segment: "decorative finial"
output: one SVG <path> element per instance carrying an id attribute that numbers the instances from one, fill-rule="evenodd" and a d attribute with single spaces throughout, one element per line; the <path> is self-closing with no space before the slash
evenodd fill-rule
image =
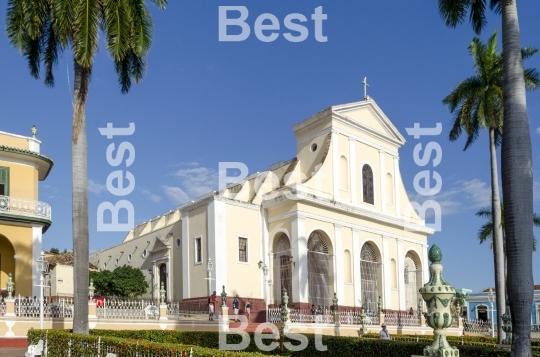
<path id="1" fill-rule="evenodd" d="M 429 260 L 432 264 L 439 264 L 442 259 L 442 253 L 439 247 L 435 244 L 430 248 L 428 256 Z"/>
<path id="2" fill-rule="evenodd" d="M 161 288 L 159 292 L 160 292 L 160 302 L 162 305 L 166 303 L 166 291 L 165 289 L 164 282 L 161 282 Z"/>
<path id="3" fill-rule="evenodd" d="M 222 303 L 222 307 L 225 307 L 226 305 L 226 303 L 227 295 L 225 291 L 225 287 L 223 284 L 222 289 L 222 293 L 220 294 L 221 296 Z"/>
<path id="4" fill-rule="evenodd" d="M 368 100 L 369 98 L 369 96 L 367 94 L 367 87 L 369 86 L 367 82 L 367 77 L 364 77 L 364 81 L 363 79 L 362 83 L 364 86 L 364 100 Z"/>
<path id="5" fill-rule="evenodd" d="M 32 137 L 32 138 L 36 138 L 37 130 L 34 124 L 31 129 Z"/>

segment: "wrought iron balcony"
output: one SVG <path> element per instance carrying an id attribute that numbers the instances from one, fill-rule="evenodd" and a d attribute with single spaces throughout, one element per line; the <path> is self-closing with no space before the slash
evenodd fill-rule
<path id="1" fill-rule="evenodd" d="M 51 219 L 51 206 L 48 204 L 43 202 L 37 201 L 8 196 L 4 196 L 0 195 L 0 214 L 5 215 L 19 216 L 43 219 L 50 221 Z"/>

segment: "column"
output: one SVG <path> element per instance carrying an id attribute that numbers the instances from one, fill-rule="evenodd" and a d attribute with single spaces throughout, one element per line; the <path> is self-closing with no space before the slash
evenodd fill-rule
<path id="1" fill-rule="evenodd" d="M 360 259 L 360 255 L 361 249 L 359 239 L 359 230 L 355 228 L 352 229 L 353 250 L 352 255 L 353 253 L 353 271 L 354 293 L 354 306 L 361 306 L 361 274 Z"/>
<path id="2" fill-rule="evenodd" d="M 212 279 L 210 282 L 210 294 L 214 291 L 219 293 L 220 289 L 216 288 L 225 285 L 227 288 L 227 251 L 226 228 L 226 206 L 225 202 L 215 199 L 208 204 L 208 254 L 214 265 L 212 272 Z"/>
<path id="3" fill-rule="evenodd" d="M 34 225 L 33 223 L 32 228 L 32 273 L 32 296 L 40 296 L 40 279 L 41 273 L 37 269 L 35 261 L 40 257 L 42 248 L 42 231 L 43 225 Z"/>
<path id="4" fill-rule="evenodd" d="M 400 195 L 401 179 L 399 167 L 399 156 L 395 155 L 397 156 L 394 156 L 394 195 L 395 213 L 397 217 L 400 217 L 401 215 Z"/>
<path id="5" fill-rule="evenodd" d="M 383 236 L 382 247 L 383 277 L 383 297 L 382 295 L 383 307 L 385 309 L 392 307 L 390 282 L 392 273 L 390 270 L 391 267 L 390 262 L 389 239 L 388 236 Z"/>
<path id="6" fill-rule="evenodd" d="M 386 179 L 385 158 L 385 153 L 383 150 L 379 150 L 380 162 L 380 186 L 381 208 L 381 212 L 386 213 L 386 207 L 387 203 L 386 194 Z"/>
<path id="7" fill-rule="evenodd" d="M 344 302 L 344 263 L 343 258 L 342 235 L 342 226 L 335 224 L 335 251 L 334 249 L 335 266 L 334 278 L 335 284 L 335 291 L 337 295 L 338 300 Z"/>
<path id="8" fill-rule="evenodd" d="M 350 158 L 349 162 L 350 172 L 350 185 L 351 203 L 356 205 L 357 201 L 357 189 L 358 185 L 356 177 L 356 150 L 355 145 L 356 139 L 349 137 L 349 142 Z"/>
<path id="9" fill-rule="evenodd" d="M 260 259 L 268 268 L 268 273 L 270 277 L 270 273 L 271 274 L 269 258 L 269 243 L 267 219 L 267 210 L 261 206 L 260 211 L 261 238 L 260 236 Z M 268 277 L 265 277 L 264 274 L 263 269 L 260 269 L 261 277 L 261 295 L 265 301 L 266 304 L 268 304 L 268 296 L 266 290 L 266 280 Z"/>
<path id="10" fill-rule="evenodd" d="M 190 269 L 189 252 L 190 248 L 189 229 L 189 212 L 182 212 L 182 268 L 183 272 L 182 276 L 183 292 L 183 299 L 190 298 L 190 288 L 189 290 L 190 282 Z M 154 285 L 158 281 L 155 274 L 154 276 Z M 156 296 L 160 296 L 158 292 Z"/>
<path id="11" fill-rule="evenodd" d="M 301 302 L 308 303 L 308 273 L 307 250 L 307 238 L 305 232 L 305 217 L 298 215 L 292 220 L 292 240 L 291 244 L 293 260 L 296 265 L 292 267 L 293 271 L 292 284 L 294 302 Z"/>
<path id="12" fill-rule="evenodd" d="M 332 168 L 333 174 L 332 172 L 333 188 L 334 200 L 339 202 L 339 187 L 340 181 L 339 158 L 339 147 L 338 142 L 339 134 L 333 131 L 331 134 L 332 156 Z"/>
<path id="13" fill-rule="evenodd" d="M 403 246 L 403 239 L 399 238 L 397 241 L 397 257 L 398 273 L 397 271 L 398 276 L 399 296 L 399 309 L 403 311 L 407 310 L 406 309 L 405 302 L 405 290 L 404 267 L 404 263 Z"/>
<path id="14" fill-rule="evenodd" d="M 422 260 L 423 284 L 427 283 L 429 280 L 429 271 L 428 252 L 428 244 L 426 243 L 427 244 L 423 244 L 423 255 Z"/>

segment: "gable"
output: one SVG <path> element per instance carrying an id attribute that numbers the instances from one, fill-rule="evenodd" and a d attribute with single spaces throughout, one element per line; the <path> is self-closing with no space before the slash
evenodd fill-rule
<path id="1" fill-rule="evenodd" d="M 390 141 L 395 145 L 402 146 L 405 142 L 404 138 L 390 120 L 372 99 L 368 100 L 331 107 L 335 119 L 360 131 L 379 138 L 380 139 Z"/>
<path id="2" fill-rule="evenodd" d="M 151 252 L 154 252 L 162 249 L 169 248 L 160 238 L 155 238 L 155 241 L 153 246 Z"/>

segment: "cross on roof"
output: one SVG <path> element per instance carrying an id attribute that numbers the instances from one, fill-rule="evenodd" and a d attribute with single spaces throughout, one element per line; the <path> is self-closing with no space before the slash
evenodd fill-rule
<path id="1" fill-rule="evenodd" d="M 367 95 L 367 87 L 369 86 L 367 82 L 367 77 L 364 77 L 364 81 L 363 79 L 362 83 L 364 86 L 364 100 L 368 100 L 370 98 Z"/>

